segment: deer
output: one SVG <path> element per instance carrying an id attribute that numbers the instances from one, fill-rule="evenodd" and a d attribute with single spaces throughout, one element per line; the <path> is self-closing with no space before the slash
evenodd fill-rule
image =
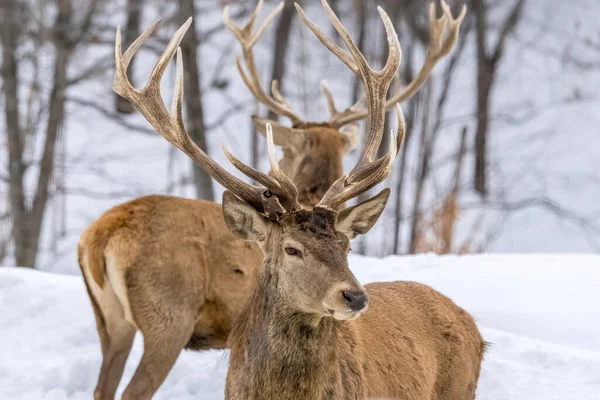
<path id="1" fill-rule="evenodd" d="M 285 212 L 274 217 L 264 212 L 230 182 L 224 181 L 223 210 L 228 228 L 241 239 L 258 243 L 264 254 L 257 285 L 229 335 L 230 363 L 226 379 L 225 400 L 269 399 L 290 400 L 360 399 L 369 398 L 447 400 L 463 400 L 474 399 L 486 345 L 472 317 L 448 298 L 430 287 L 414 282 L 380 282 L 362 286 L 347 266 L 350 240 L 369 231 L 384 210 L 389 194 L 389 188 L 356 205 L 344 208 L 344 204 L 380 183 L 390 174 L 396 151 L 405 136 L 402 112 L 398 106 L 398 133 L 386 155 L 376 158 L 383 133 L 386 95 L 401 60 L 400 44 L 393 26 L 384 9 L 377 7 L 387 34 L 389 52 L 386 64 L 378 71 L 371 68 L 326 0 L 321 0 L 323 8 L 348 50 L 349 54 L 332 41 L 308 18 L 299 5 L 294 4 L 302 21 L 329 50 L 359 76 L 365 88 L 368 110 L 368 131 L 357 163 L 350 172 L 337 179 L 312 210 L 306 210 L 298 203 L 293 184 L 279 172 L 280 187 L 289 187 L 279 204 L 289 204 Z M 204 156 L 194 159 L 203 167 L 207 162 Z M 268 145 L 272 155 L 273 142 L 269 132 Z M 276 161 L 271 156 L 271 169 L 277 171 Z"/>
<path id="2" fill-rule="evenodd" d="M 255 287 L 264 255 L 257 244 L 238 239 L 227 227 L 220 204 L 209 201 L 155 195 L 141 197 L 119 205 L 106 212 L 83 233 L 78 248 L 78 260 L 95 317 L 102 353 L 102 363 L 94 395 L 95 400 L 114 399 L 136 331 L 144 337 L 144 354 L 123 395 L 124 400 L 151 398 L 166 378 L 181 350 L 224 349 L 234 321 Z M 272 85 L 273 96 L 267 95 L 260 85 L 252 48 L 283 6 L 276 7 L 257 30 L 252 29 L 264 3 L 260 0 L 246 25 L 240 28 L 230 20 L 228 9 L 223 10 L 225 24 L 242 43 L 245 72 L 239 57 L 236 62 L 243 81 L 257 100 L 276 113 L 291 120 L 293 127 L 286 127 L 276 122 L 252 116 L 258 132 L 266 136 L 269 124 L 274 144 L 283 148 L 283 157 L 278 163 L 279 168 L 291 179 L 298 193 L 298 201 L 306 209 L 310 209 L 320 201 L 329 186 L 343 174 L 343 156 L 358 145 L 357 122 L 369 115 L 359 102 L 343 111 L 338 111 L 327 85 L 322 86 L 332 116 L 326 123 L 309 122 L 298 116 L 280 94 L 275 81 Z M 168 112 L 160 99 L 160 79 L 190 24 L 190 19 L 176 33 L 157 63 L 145 87 L 140 90 L 133 88 L 124 74 L 133 56 L 158 26 L 159 21 L 152 25 L 122 54 L 119 28 L 115 46 L 116 70 L 112 88 L 135 105 L 155 128 L 161 126 L 158 117 Z M 413 96 L 427 79 L 436 63 L 453 48 L 463 16 L 454 19 L 445 7 L 443 17 L 439 20 L 431 13 L 432 34 L 428 55 L 420 72 L 408 86 L 390 99 L 387 109 Z M 262 193 L 254 204 L 261 204 L 263 196 L 276 197 L 279 191 Z M 263 176 L 246 169 L 246 173 L 260 183 Z M 242 169 L 242 163 L 227 152 L 230 161 Z M 172 110 L 183 125 L 182 109 Z M 197 152 L 193 145 L 186 144 L 186 151 Z"/>

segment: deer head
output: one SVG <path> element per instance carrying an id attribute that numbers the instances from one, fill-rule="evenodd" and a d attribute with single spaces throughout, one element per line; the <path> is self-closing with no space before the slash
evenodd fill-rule
<path id="1" fill-rule="evenodd" d="M 254 31 L 252 30 L 263 5 L 263 0 L 259 0 L 256 8 L 245 26 L 239 27 L 230 20 L 228 6 L 224 10 L 224 23 L 231 30 L 242 46 L 245 71 L 240 58 L 236 59 L 237 68 L 245 84 L 256 99 L 274 113 L 287 118 L 291 121 L 291 128 L 276 122 L 253 116 L 253 121 L 258 132 L 266 136 L 266 124 L 270 123 L 273 129 L 273 138 L 275 145 L 283 147 L 283 157 L 280 161 L 281 170 L 296 183 L 298 194 L 298 202 L 307 209 L 314 207 L 324 195 L 333 182 L 343 174 L 343 158 L 345 154 L 355 149 L 359 141 L 358 121 L 367 117 L 369 111 L 362 104 L 364 99 L 360 99 L 357 103 L 343 111 L 338 111 L 331 94 L 324 81 L 322 85 L 330 114 L 330 120 L 323 122 L 306 121 L 297 114 L 283 97 L 278 89 L 278 81 L 273 81 L 271 87 L 272 96 L 263 90 L 254 60 L 253 48 L 265 30 L 283 7 L 282 2 L 268 15 L 262 25 Z M 454 19 L 447 4 L 442 1 L 443 15 L 437 20 L 434 4 L 430 5 L 430 24 L 431 40 L 425 61 L 420 71 L 407 87 L 390 98 L 385 104 L 385 109 L 389 110 L 396 104 L 412 97 L 427 79 L 436 63 L 452 49 L 456 41 L 460 25 L 467 9 L 462 11 L 458 18 Z M 323 36 L 318 37 L 331 51 L 335 52 L 335 43 Z M 299 9 L 301 18 L 314 31 L 315 27 Z M 350 59 L 342 58 L 345 63 Z"/>
<path id="2" fill-rule="evenodd" d="M 357 163 L 351 171 L 335 180 L 312 210 L 305 210 L 298 201 L 298 189 L 281 168 L 275 154 L 275 134 L 270 124 L 265 124 L 271 173 L 267 175 L 242 163 L 224 148 L 226 156 L 237 169 L 265 187 L 257 187 L 246 183 L 232 175 L 204 153 L 189 137 L 184 127 L 182 113 L 183 91 L 183 69 L 179 44 L 190 24 L 191 19 L 178 30 L 157 62 L 145 87 L 140 90 L 134 88 L 127 78 L 126 69 L 132 57 L 156 26 L 152 26 L 137 39 L 123 55 L 121 48 L 121 37 L 118 29 L 115 48 L 116 66 L 113 89 L 131 102 L 164 138 L 184 152 L 227 189 L 223 197 L 223 211 L 227 225 L 233 234 L 244 240 L 255 241 L 260 245 L 265 255 L 265 270 L 277 279 L 278 291 L 292 309 L 321 316 L 330 315 L 338 319 L 352 319 L 367 307 L 367 294 L 348 268 L 347 257 L 351 239 L 370 230 L 382 213 L 389 195 L 388 189 L 359 204 L 340 210 L 344 203 L 380 183 L 390 174 L 393 161 L 404 137 L 404 121 L 400 106 L 396 107 L 398 115 L 398 133 L 394 135 L 388 152 L 382 158 L 375 158 L 383 133 L 387 92 L 399 66 L 401 55 L 398 39 L 390 19 L 382 9 L 378 9 L 386 29 L 389 46 L 388 61 L 379 72 L 371 68 L 327 3 L 323 1 L 325 10 L 350 51 L 350 55 L 332 42 L 306 18 L 301 9 L 297 6 L 302 19 L 322 42 L 353 71 L 359 76 L 365 88 L 367 109 L 368 132 Z M 167 111 L 160 94 L 160 81 L 168 63 L 177 52 L 177 72 L 171 112 Z"/>

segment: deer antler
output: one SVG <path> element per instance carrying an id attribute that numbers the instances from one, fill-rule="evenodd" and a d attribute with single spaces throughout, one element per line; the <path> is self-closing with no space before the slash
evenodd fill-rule
<path id="1" fill-rule="evenodd" d="M 388 40 L 389 52 L 385 66 L 379 71 L 373 70 L 368 64 L 366 60 L 326 1 L 322 0 L 322 5 L 332 23 L 349 50 L 350 56 L 341 48 L 330 39 L 313 23 L 309 20 L 299 5 L 295 5 L 301 19 L 325 46 L 360 77 L 365 87 L 368 123 L 368 130 L 362 150 L 357 163 L 351 171 L 334 182 L 317 206 L 334 211 L 343 203 L 376 185 L 385 179 L 391 173 L 391 167 L 397 151 L 404 138 L 405 127 L 401 107 L 397 106 L 398 118 L 398 130 L 397 139 L 391 141 L 389 152 L 379 159 L 373 160 L 376 154 L 382 138 L 386 110 L 385 105 L 387 92 L 399 66 L 401 57 L 401 51 L 396 32 L 388 16 L 382 8 L 377 7 L 385 27 Z M 337 113 L 331 95 L 325 86 L 324 91 L 328 100 L 329 108 L 333 115 Z"/>
<path id="2" fill-rule="evenodd" d="M 260 83 L 260 78 L 254 61 L 253 48 L 267 27 L 282 9 L 284 5 L 282 1 L 266 18 L 262 25 L 258 28 L 256 32 L 252 32 L 253 27 L 258 15 L 263 7 L 263 0 L 259 0 L 255 9 L 246 25 L 242 28 L 236 26 L 230 18 L 228 5 L 225 7 L 223 13 L 224 23 L 235 36 L 242 46 L 244 63 L 248 72 L 247 74 L 242 67 L 239 57 L 236 58 L 236 64 L 241 77 L 250 91 L 257 100 L 266 106 L 274 113 L 289 118 L 294 126 L 300 125 L 304 122 L 292 109 L 280 93 L 278 89 L 278 82 L 274 80 L 271 87 L 273 97 L 269 96 L 263 89 Z"/>
<path id="3" fill-rule="evenodd" d="M 346 115 L 356 112 L 361 111 L 360 107 L 364 104 L 366 100 L 366 96 L 364 94 L 357 100 L 355 104 L 342 111 L 338 111 L 333 96 L 328 87 L 325 80 L 321 80 L 321 86 L 322 90 L 327 102 L 329 113 L 330 111 L 331 120 L 335 120 L 343 118 Z"/>
<path id="4" fill-rule="evenodd" d="M 407 100 L 414 96 L 421 86 L 426 82 L 437 62 L 452 50 L 457 40 L 460 26 L 466 14 L 466 5 L 463 5 L 461 12 L 457 18 L 453 18 L 450 8 L 446 2 L 442 0 L 441 2 L 443 13 L 440 19 L 436 18 L 436 6 L 431 2 L 429 9 L 430 31 L 430 41 L 427 52 L 426 58 L 420 70 L 414 79 L 401 91 L 392 96 L 385 104 L 385 109 L 389 110 L 396 104 Z M 332 115 L 328 123 L 336 127 L 340 127 L 349 123 L 363 119 L 369 115 L 369 109 L 357 109 L 356 104 L 345 110 Z M 443 35 L 447 30 L 447 35 Z"/>
<path id="5" fill-rule="evenodd" d="M 132 102 L 139 111 L 164 138 L 181 150 L 202 167 L 205 171 L 222 185 L 271 219 L 277 219 L 283 214 L 296 211 L 302 208 L 297 201 L 297 191 L 293 183 L 280 171 L 275 155 L 271 126 L 267 126 L 268 146 L 272 170 L 272 177 L 264 174 L 240 162 L 225 149 L 226 154 L 236 168 L 265 186 L 265 189 L 247 184 L 234 176 L 221 167 L 193 142 L 185 130 L 182 113 L 183 91 L 183 65 L 181 61 L 181 51 L 178 46 L 190 25 L 193 18 L 189 18 L 186 23 L 177 30 L 153 69 L 146 85 L 141 90 L 134 88 L 127 78 L 126 70 L 133 56 L 158 26 L 159 21 L 150 26 L 122 55 L 120 27 L 117 27 L 115 49 L 116 70 L 113 81 L 113 90 L 120 95 Z M 177 52 L 176 79 L 171 111 L 167 111 L 160 94 L 160 82 L 168 64 Z"/>

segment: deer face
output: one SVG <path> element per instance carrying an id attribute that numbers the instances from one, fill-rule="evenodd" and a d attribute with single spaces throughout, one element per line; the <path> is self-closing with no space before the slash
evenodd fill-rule
<path id="1" fill-rule="evenodd" d="M 273 121 L 253 117 L 256 129 L 265 136 L 266 132 L 266 123 L 272 124 L 274 143 L 283 148 L 283 156 L 279 162 L 280 168 L 294 183 L 298 191 L 298 202 L 306 209 L 310 210 L 318 203 L 329 188 L 343 173 L 343 156 L 357 147 L 358 139 L 358 124 L 345 125 L 341 130 L 335 129 L 324 124 L 310 124 L 302 128 L 292 128 L 283 126 Z"/>
<path id="2" fill-rule="evenodd" d="M 276 265 L 276 273 L 279 279 L 280 290 L 286 298 L 293 299 L 294 307 L 301 311 L 326 316 L 332 315 L 339 319 L 347 319 L 355 317 L 367 307 L 367 293 L 348 268 L 347 255 L 350 249 L 350 239 L 335 229 L 335 214 L 319 209 L 312 211 L 303 211 L 286 217 L 272 235 L 272 240 L 265 248 L 265 254 L 271 254 Z"/>
<path id="3" fill-rule="evenodd" d="M 284 216 L 278 223 L 268 220 L 245 202 L 228 192 L 223 197 L 223 208 L 226 222 L 231 231 L 242 239 L 257 241 L 263 250 L 265 257 L 265 268 L 276 278 L 278 292 L 292 311 L 313 314 L 320 317 L 331 317 L 341 320 L 354 319 L 367 309 L 368 303 L 367 293 L 348 267 L 348 253 L 350 249 L 350 240 L 361 233 L 366 233 L 375 223 L 383 210 L 389 194 L 389 190 L 385 190 L 371 199 L 337 213 L 318 207 L 310 211 L 303 210 Z"/>

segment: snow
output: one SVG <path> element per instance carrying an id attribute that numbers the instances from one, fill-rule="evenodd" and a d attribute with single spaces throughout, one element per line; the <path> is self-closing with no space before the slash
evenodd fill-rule
<path id="1" fill-rule="evenodd" d="M 351 267 L 362 283 L 381 280 L 414 280 L 428 284 L 446 294 L 475 316 L 486 340 L 492 343 L 483 366 L 478 393 L 478 400 L 560 400 L 600 400 L 600 291 L 600 255 L 508 255 L 440 256 L 430 255 L 379 259 L 350 256 Z M 93 313 L 81 278 L 17 268 L 0 268 L 0 399 L 89 399 L 94 388 L 101 360 Z M 227 365 L 227 351 L 183 352 L 155 399 L 222 399 Z M 132 375 L 141 356 L 142 340 L 138 336 L 120 387 L 121 392 Z"/>

